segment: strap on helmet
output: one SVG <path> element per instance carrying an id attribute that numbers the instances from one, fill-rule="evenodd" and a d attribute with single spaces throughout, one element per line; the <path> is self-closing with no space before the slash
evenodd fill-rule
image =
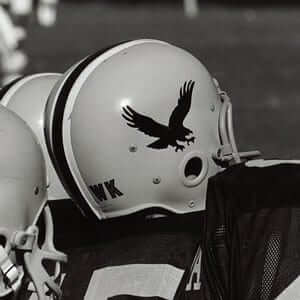
<path id="1" fill-rule="evenodd" d="M 15 293 L 21 286 L 22 279 L 24 275 L 24 272 L 20 269 L 16 267 L 2 246 L 0 246 L 0 271 L 3 278 L 3 282 L 5 286 L 5 290 L 0 292 L 0 296 L 1 298 L 11 293 Z"/>

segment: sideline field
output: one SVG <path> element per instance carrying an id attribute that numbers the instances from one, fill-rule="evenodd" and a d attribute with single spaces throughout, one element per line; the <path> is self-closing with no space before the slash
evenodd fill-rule
<path id="1" fill-rule="evenodd" d="M 252 150 L 256 147 L 263 152 L 265 157 L 300 158 L 300 100 L 298 94 L 300 88 L 300 7 L 250 8 L 245 7 L 221 6 L 204 6 L 200 8 L 200 15 L 195 19 L 186 19 L 179 3 L 173 5 L 169 2 L 162 6 L 148 3 L 139 5 L 117 4 L 110 5 L 106 2 L 101 4 L 94 3 L 86 4 L 62 3 L 59 8 L 58 24 L 55 28 L 47 29 L 31 25 L 26 47 L 32 62 L 27 72 L 59 71 L 63 72 L 73 63 L 98 49 L 122 40 L 146 37 L 163 39 L 188 49 L 204 63 L 213 75 L 217 77 L 222 86 L 231 96 L 234 106 L 235 133 L 240 150 Z"/>

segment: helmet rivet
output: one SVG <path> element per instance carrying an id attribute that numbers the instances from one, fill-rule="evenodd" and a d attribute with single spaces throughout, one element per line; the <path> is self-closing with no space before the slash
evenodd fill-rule
<path id="1" fill-rule="evenodd" d="M 35 187 L 34 193 L 36 196 L 39 192 L 39 187 Z"/>
<path id="2" fill-rule="evenodd" d="M 130 145 L 129 147 L 129 151 L 133 153 L 136 152 L 137 152 L 138 149 L 137 145 Z"/>
<path id="3" fill-rule="evenodd" d="M 26 244 L 26 239 L 27 241 L 26 236 L 22 236 L 20 240 L 20 244 L 21 246 Z"/>
<path id="4" fill-rule="evenodd" d="M 195 202 L 193 200 L 189 202 L 189 207 L 192 208 L 195 206 Z"/>
<path id="5" fill-rule="evenodd" d="M 215 110 L 215 105 L 213 103 L 210 108 L 210 109 L 213 113 Z"/>
<path id="6" fill-rule="evenodd" d="M 153 178 L 153 183 L 155 184 L 159 184 L 161 182 L 161 178 L 160 177 L 157 177 Z"/>

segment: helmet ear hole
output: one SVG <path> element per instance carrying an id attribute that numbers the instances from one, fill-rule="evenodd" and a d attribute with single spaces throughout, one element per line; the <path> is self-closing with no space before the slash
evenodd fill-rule
<path id="1" fill-rule="evenodd" d="M 202 159 L 199 157 L 193 157 L 187 162 L 185 166 L 184 173 L 185 177 L 189 180 L 193 180 L 199 176 L 202 170 L 203 166 Z"/>
<path id="2" fill-rule="evenodd" d="M 1 245 L 4 249 L 6 246 L 7 240 L 5 236 L 4 235 L 0 235 L 0 247 Z"/>
<path id="3" fill-rule="evenodd" d="M 179 166 L 179 175 L 182 182 L 185 186 L 190 187 L 195 187 L 199 185 L 206 177 L 208 172 L 208 161 L 206 157 L 201 153 L 197 151 L 192 151 L 187 154 L 181 162 Z"/>

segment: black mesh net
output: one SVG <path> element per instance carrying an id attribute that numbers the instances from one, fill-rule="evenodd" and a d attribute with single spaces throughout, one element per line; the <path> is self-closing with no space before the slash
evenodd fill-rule
<path id="1" fill-rule="evenodd" d="M 241 165 L 212 179 L 209 184 L 207 207 L 207 226 L 204 257 L 208 265 L 207 271 L 210 275 L 212 289 L 219 291 L 219 299 L 250 300 L 268 300 L 275 299 L 293 283 L 300 273 L 300 216 L 298 183 L 300 166 L 294 167 L 290 165 L 267 168 L 248 168 Z M 268 171 L 274 176 L 272 180 L 267 179 Z M 279 184 L 271 185 L 273 179 Z M 283 182 L 278 182 L 281 177 Z M 289 172 L 290 177 L 286 176 Z"/>

